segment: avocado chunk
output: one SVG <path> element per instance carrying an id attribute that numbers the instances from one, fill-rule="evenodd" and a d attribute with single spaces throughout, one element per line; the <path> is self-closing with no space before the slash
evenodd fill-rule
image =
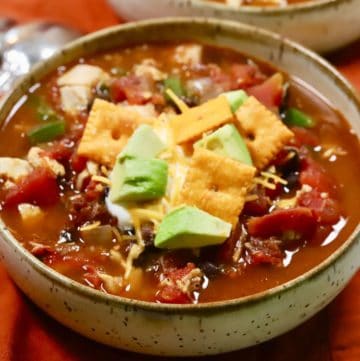
<path id="1" fill-rule="evenodd" d="M 166 148 L 161 140 L 154 131 L 149 125 L 140 125 L 135 131 L 122 151 L 119 156 L 120 160 L 126 159 L 137 158 L 149 159 L 154 158 L 162 151 Z"/>
<path id="2" fill-rule="evenodd" d="M 123 162 L 118 159 L 117 159 L 114 167 L 112 171 L 110 176 L 111 186 L 109 192 L 109 197 L 111 201 L 111 202 L 115 203 L 117 200 L 122 188 L 124 179 L 124 162 Z"/>
<path id="3" fill-rule="evenodd" d="M 195 248 L 221 244 L 230 236 L 232 225 L 197 208 L 188 206 L 183 206 L 168 213 L 162 221 L 160 225 L 154 241 L 155 247 L 169 249 Z"/>
<path id="4" fill-rule="evenodd" d="M 156 159 L 143 159 L 137 158 L 135 159 L 128 159 L 122 163 L 119 160 L 116 165 L 111 176 L 112 184 L 110 192 L 110 199 L 114 202 L 131 202 L 152 200 L 164 196 L 166 190 L 167 182 L 168 165 L 165 161 Z"/>
<path id="5" fill-rule="evenodd" d="M 233 124 L 227 124 L 217 130 L 209 135 L 196 142 L 194 145 L 195 148 L 202 147 L 214 152 L 220 155 L 231 158 L 238 161 L 249 165 L 253 165 L 251 157 L 245 142 L 240 134 L 236 128 Z"/>
<path id="6" fill-rule="evenodd" d="M 230 107 L 233 113 L 235 113 L 238 109 L 244 102 L 248 97 L 247 93 L 243 90 L 237 90 L 233 91 L 227 92 L 223 94 L 227 99 L 229 101 Z"/>

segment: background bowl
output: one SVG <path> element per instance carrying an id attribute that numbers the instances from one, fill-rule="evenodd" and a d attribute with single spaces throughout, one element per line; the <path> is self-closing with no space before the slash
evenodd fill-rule
<path id="1" fill-rule="evenodd" d="M 235 8 L 219 3 L 214 3 L 204 0 L 113 0 L 108 0 L 122 17 L 128 20 L 137 20 L 167 16 L 196 16 L 215 17 L 219 19 L 225 19 L 234 20 L 268 29 L 290 38 L 318 52 L 326 52 L 348 44 L 360 37 L 360 0 L 317 0 L 291 5 L 281 8 L 257 7 L 246 6 Z"/>
<path id="2" fill-rule="evenodd" d="M 108 295 L 79 284 L 59 274 L 46 266 L 24 249 L 0 220 L 0 256 L 12 277 L 25 294 L 50 315 L 68 327 L 94 340 L 117 347 L 138 352 L 161 355 L 206 355 L 229 351 L 260 343 L 289 330 L 309 318 L 330 302 L 343 288 L 358 268 L 360 245 L 359 226 L 351 236 L 336 252 L 317 267 L 292 281 L 262 293 L 234 300 L 196 305 L 167 305 L 139 301 Z M 267 61 L 271 61 L 285 71 L 305 81 L 339 109 L 350 122 L 355 132 L 360 136 L 360 103 L 351 87 L 328 63 L 309 51 L 272 33 L 232 22 L 200 19 L 163 19 L 110 28 L 75 41 L 49 60 L 39 65 L 21 81 L 3 103 L 0 114 L 0 124 L 6 120 L 16 104 L 27 92 L 29 88 L 58 67 L 80 57 L 121 46 L 156 41 L 172 41 L 191 40 L 228 47 Z"/>

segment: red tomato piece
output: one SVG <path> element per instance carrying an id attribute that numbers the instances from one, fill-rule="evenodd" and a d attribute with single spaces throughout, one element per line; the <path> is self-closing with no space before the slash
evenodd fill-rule
<path id="1" fill-rule="evenodd" d="M 101 278 L 100 278 L 96 269 L 93 265 L 85 265 L 81 268 L 87 273 L 84 273 L 83 278 L 86 283 L 87 284 L 92 287 L 96 289 L 99 289 L 101 286 L 103 282 Z"/>
<path id="2" fill-rule="evenodd" d="M 47 245 L 38 244 L 34 246 L 30 251 L 34 256 L 40 259 L 51 255 L 55 253 L 56 252 L 54 248 Z"/>
<path id="3" fill-rule="evenodd" d="M 320 144 L 320 140 L 317 135 L 305 128 L 299 127 L 291 127 L 291 131 L 294 133 L 295 137 L 293 141 L 294 145 L 298 147 L 305 146 L 309 146 L 314 147 Z"/>
<path id="4" fill-rule="evenodd" d="M 171 270 L 167 272 L 163 275 L 170 280 L 174 285 L 167 285 L 161 288 L 158 292 L 156 296 L 157 301 L 164 303 L 178 303 L 182 304 L 191 302 L 190 296 L 183 292 L 177 287 L 176 282 L 184 277 L 192 271 L 196 266 L 192 263 L 187 263 L 185 267 Z"/>
<path id="5" fill-rule="evenodd" d="M 252 87 L 247 89 L 248 94 L 253 96 L 264 105 L 269 109 L 273 109 L 279 107 L 281 103 L 283 94 L 283 80 L 281 75 L 277 73 L 263 82 L 263 83 Z"/>
<path id="6" fill-rule="evenodd" d="M 227 91 L 231 89 L 231 80 L 230 76 L 223 71 L 219 66 L 212 64 L 211 65 L 209 69 L 210 69 L 210 77 L 214 83 L 220 86 L 223 91 Z"/>
<path id="7" fill-rule="evenodd" d="M 72 168 L 76 173 L 80 173 L 81 172 L 85 169 L 87 161 L 87 158 L 82 156 L 78 155 L 76 151 L 71 155 L 70 162 Z"/>
<path id="8" fill-rule="evenodd" d="M 141 105 L 147 103 L 151 98 L 146 97 L 144 93 L 151 93 L 151 87 L 147 79 L 138 77 L 134 75 L 129 75 L 115 80 L 112 84 L 111 89 L 111 97 L 114 102 L 120 102 L 126 100 L 131 104 L 136 105 Z"/>
<path id="9" fill-rule="evenodd" d="M 298 200 L 298 205 L 306 207 L 312 210 L 316 217 L 318 222 L 322 224 L 333 224 L 337 223 L 341 215 L 340 211 L 340 207 L 337 201 L 331 198 L 322 196 L 322 194 L 316 190 L 313 190 L 309 192 L 303 192 L 300 196 Z"/>
<path id="10" fill-rule="evenodd" d="M 308 237 L 312 235 L 316 229 L 316 217 L 310 209 L 305 207 L 298 207 L 290 209 L 285 209 L 277 210 L 267 215 L 260 217 L 252 217 L 247 223 L 248 231 L 249 235 L 256 237 L 267 238 L 273 236 L 281 236 L 287 232 L 294 232 L 304 237 Z"/>
<path id="11" fill-rule="evenodd" d="M 180 304 L 187 304 L 191 302 L 190 298 L 175 286 L 166 286 L 161 289 L 161 291 L 160 289 L 156 295 L 156 300 L 161 303 Z"/>
<path id="12" fill-rule="evenodd" d="M 16 206 L 22 203 L 29 203 L 41 206 L 53 205 L 58 202 L 60 194 L 59 193 L 59 188 L 54 174 L 49 170 L 45 168 L 38 168 L 33 171 L 27 176 L 21 179 L 18 184 L 9 189 L 5 196 L 4 203 L 4 207 Z"/>
<path id="13" fill-rule="evenodd" d="M 259 70 L 256 66 L 248 64 L 242 64 L 233 64 L 231 67 L 230 72 L 232 80 L 232 89 L 247 88 L 256 85 L 265 80 L 265 75 L 261 74 Z"/>
<path id="14" fill-rule="evenodd" d="M 315 161 L 309 157 L 306 157 L 301 160 L 301 170 L 299 180 L 302 185 L 306 184 L 310 186 L 319 192 L 325 192 L 333 195 L 336 191 L 336 185 L 334 181 L 329 174 L 327 174 L 320 164 Z"/>
<path id="15" fill-rule="evenodd" d="M 271 239 L 269 240 L 261 240 L 254 238 L 256 239 L 251 239 L 251 243 L 247 245 L 246 258 L 249 263 L 255 265 L 263 264 L 267 265 L 280 266 L 284 257 L 284 254 L 280 247 L 278 240 Z"/>

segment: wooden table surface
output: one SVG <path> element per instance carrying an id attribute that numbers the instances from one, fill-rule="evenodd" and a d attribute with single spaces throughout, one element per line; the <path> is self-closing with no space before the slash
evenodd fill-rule
<path id="1" fill-rule="evenodd" d="M 127 352 L 112 349 L 95 343 L 73 333 L 48 317 L 21 294 L 6 274 L 4 267 L 0 265 L 0 361 L 95 361 L 99 360 L 114 361 L 124 360 L 141 361 L 152 361 L 158 358 L 132 354 Z M 202 361 L 226 361 L 235 360 L 260 361 L 360 361 L 360 273 L 358 273 L 347 287 L 332 304 L 313 318 L 293 331 L 259 346 L 219 356 L 203 357 Z M 71 26 L 83 32 L 89 32 L 121 22 L 104 0 L 0 0 L 0 17 L 8 16 L 20 22 L 38 19 L 45 19 Z M 329 56 L 329 60 L 360 90 L 360 41 Z"/>

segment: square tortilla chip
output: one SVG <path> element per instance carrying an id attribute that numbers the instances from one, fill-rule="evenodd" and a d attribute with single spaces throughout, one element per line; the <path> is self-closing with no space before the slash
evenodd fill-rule
<path id="1" fill-rule="evenodd" d="M 194 153 L 189 171 L 188 171 L 180 197 L 180 203 L 184 203 L 189 205 L 193 205 L 205 211 L 230 223 L 235 226 L 238 221 L 238 217 L 243 209 L 246 195 L 254 177 L 256 170 L 255 168 L 223 156 L 202 148 L 197 148 Z"/>
<path id="2" fill-rule="evenodd" d="M 133 131 L 142 123 L 151 123 L 151 119 L 143 118 L 140 114 L 135 111 L 129 110 L 122 106 L 113 104 L 104 100 L 96 99 L 91 110 L 83 135 L 78 148 L 78 154 L 96 162 L 108 166 L 113 166 L 117 156 L 126 144 Z"/>
<path id="3" fill-rule="evenodd" d="M 256 167 L 260 169 L 265 167 L 289 141 L 294 135 L 282 122 L 279 118 L 256 99 L 251 96 L 239 108 L 236 113 L 236 119 L 235 123 L 241 133 L 245 139 L 254 163 Z"/>
<path id="4" fill-rule="evenodd" d="M 173 131 L 176 143 L 182 143 L 201 136 L 205 132 L 218 127 L 223 124 L 231 120 L 233 116 L 228 100 L 222 95 L 199 106 L 191 108 L 181 114 L 174 117 L 170 120 L 170 124 Z"/>

